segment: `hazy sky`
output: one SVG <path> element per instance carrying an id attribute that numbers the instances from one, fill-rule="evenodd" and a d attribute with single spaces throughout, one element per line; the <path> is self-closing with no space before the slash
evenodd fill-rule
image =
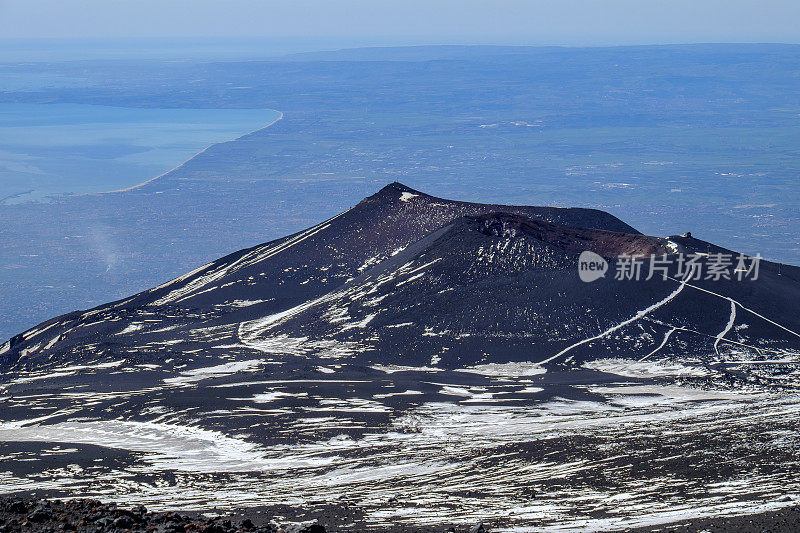
<path id="1" fill-rule="evenodd" d="M 800 43 L 800 0 L 381 0 L 0 0 L 0 38 L 189 37 L 197 36 L 286 38 L 291 37 L 340 40 L 344 43 L 361 41 L 375 44 L 474 43 L 521 44 L 565 44 L 569 45 L 710 42 L 773 42 Z"/>

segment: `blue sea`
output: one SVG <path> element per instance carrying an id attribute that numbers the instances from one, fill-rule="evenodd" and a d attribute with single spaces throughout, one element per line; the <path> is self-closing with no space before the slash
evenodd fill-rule
<path id="1" fill-rule="evenodd" d="M 79 104 L 30 104 L 0 103 L 0 203 L 46 201 L 54 195 L 93 193 L 128 188 L 170 170 L 210 145 L 234 139 L 272 123 L 280 116 L 279 112 L 268 109 L 179 109 L 129 108 Z"/>

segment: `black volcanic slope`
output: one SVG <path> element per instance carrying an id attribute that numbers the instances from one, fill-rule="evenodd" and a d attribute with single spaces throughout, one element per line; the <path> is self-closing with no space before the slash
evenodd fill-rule
<path id="1" fill-rule="evenodd" d="M 561 362 L 604 357 L 642 358 L 659 346 L 670 331 L 660 354 L 692 353 L 713 362 L 722 352 L 770 353 L 798 347 L 798 270 L 762 262 L 759 281 L 698 281 L 687 288 L 673 280 L 615 282 L 612 274 L 593 284 L 582 283 L 577 277 L 577 255 L 589 249 L 611 260 L 623 254 L 723 251 L 696 239 L 675 237 L 670 240 L 644 236 L 611 215 L 596 210 L 498 206 L 449 201 L 431 197 L 394 183 L 342 214 L 298 234 L 235 253 L 156 288 L 118 302 L 53 319 L 11 340 L 2 355 L 5 368 L 36 368 L 62 364 L 78 364 L 89 354 L 90 359 L 112 361 L 122 357 L 161 360 L 191 350 L 207 351 L 214 342 L 242 352 L 338 357 L 369 363 L 455 368 L 487 362 Z M 662 300 L 664 302 L 629 324 L 623 323 Z M 621 325 L 595 341 L 571 346 Z"/>
<path id="2" fill-rule="evenodd" d="M 332 291 L 458 217 L 503 211 L 545 222 L 637 234 L 635 230 L 609 214 L 597 210 L 499 206 L 450 201 L 431 197 L 394 182 L 350 210 L 303 232 L 229 255 L 182 277 L 128 299 L 82 313 L 67 315 L 45 323 L 12 340 L 13 350 L 5 357 L 10 360 L 23 351 L 32 355 L 31 348 L 38 343 L 40 348 L 52 342 L 51 332 L 64 337 L 48 346 L 47 360 L 62 360 L 57 354 L 65 346 L 81 346 L 98 341 L 116 343 L 124 340 L 131 323 L 139 324 L 136 317 L 143 311 L 147 317 L 154 312 L 164 311 L 170 326 L 181 323 L 180 316 L 192 327 L 237 323 L 252 318 L 282 311 Z M 148 331 L 165 327 L 154 327 L 156 318 L 148 318 L 149 327 L 130 330 L 138 340 Z M 180 333 L 171 333 L 166 336 L 186 337 L 182 327 Z M 47 340 L 31 334 L 42 331 Z M 65 360 L 75 361 L 70 354 Z"/>
<path id="3" fill-rule="evenodd" d="M 57 317 L 15 337 L 0 347 L 0 491 L 49 496 L 82 495 L 165 509 L 261 508 L 291 520 L 293 509 L 328 518 L 335 528 L 360 530 L 487 521 L 500 525 L 591 530 L 644 526 L 674 521 L 687 511 L 700 516 L 757 512 L 793 505 L 800 486 L 794 474 L 800 464 L 800 305 L 800 269 L 761 261 L 758 279 L 718 280 L 654 276 L 649 280 L 614 280 L 613 264 L 623 255 L 660 255 L 674 272 L 682 253 L 701 254 L 701 264 L 726 250 L 690 237 L 645 237 L 611 215 L 595 210 L 473 204 L 439 199 L 394 183 L 343 213 L 302 232 L 224 257 L 154 289 L 87 311 Z M 578 256 L 589 249 L 613 265 L 606 277 L 587 284 L 578 279 Z"/>

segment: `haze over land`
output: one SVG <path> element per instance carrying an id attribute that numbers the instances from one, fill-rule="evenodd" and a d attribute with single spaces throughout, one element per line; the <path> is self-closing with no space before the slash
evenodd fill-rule
<path id="1" fill-rule="evenodd" d="M 66 3 L 55 0 L 5 0 L 0 6 L 0 35 L 17 38 L 169 38 L 266 38 L 276 41 L 305 41 L 306 49 L 320 49 L 319 42 L 326 40 L 338 48 L 370 45 L 457 44 L 601 45 L 707 42 L 800 42 L 800 30 L 795 22 L 800 16 L 800 6 L 791 0 L 673 0 L 669 2 L 630 0 L 561 0 L 557 2 L 530 0 L 437 0 L 432 2 L 423 0 L 340 0 L 333 2 L 322 0 L 253 2 L 248 0 L 170 0 L 118 0 L 114 2 L 76 0 Z"/>

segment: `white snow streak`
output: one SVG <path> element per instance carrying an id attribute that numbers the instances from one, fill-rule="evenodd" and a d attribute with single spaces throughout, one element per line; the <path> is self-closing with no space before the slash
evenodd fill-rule
<path id="1" fill-rule="evenodd" d="M 640 359 L 639 362 L 644 361 L 662 349 L 667 343 L 670 337 L 677 329 L 676 327 L 673 327 L 665 334 L 664 338 L 659 346 L 649 353 Z"/>
<path id="2" fill-rule="evenodd" d="M 730 300 L 731 311 L 729 319 L 725 327 L 716 337 L 714 344 L 714 349 L 718 356 L 719 354 L 718 346 L 720 342 L 725 336 L 732 328 L 734 324 L 736 317 L 736 303 L 732 300 L 728 299 Z"/>

